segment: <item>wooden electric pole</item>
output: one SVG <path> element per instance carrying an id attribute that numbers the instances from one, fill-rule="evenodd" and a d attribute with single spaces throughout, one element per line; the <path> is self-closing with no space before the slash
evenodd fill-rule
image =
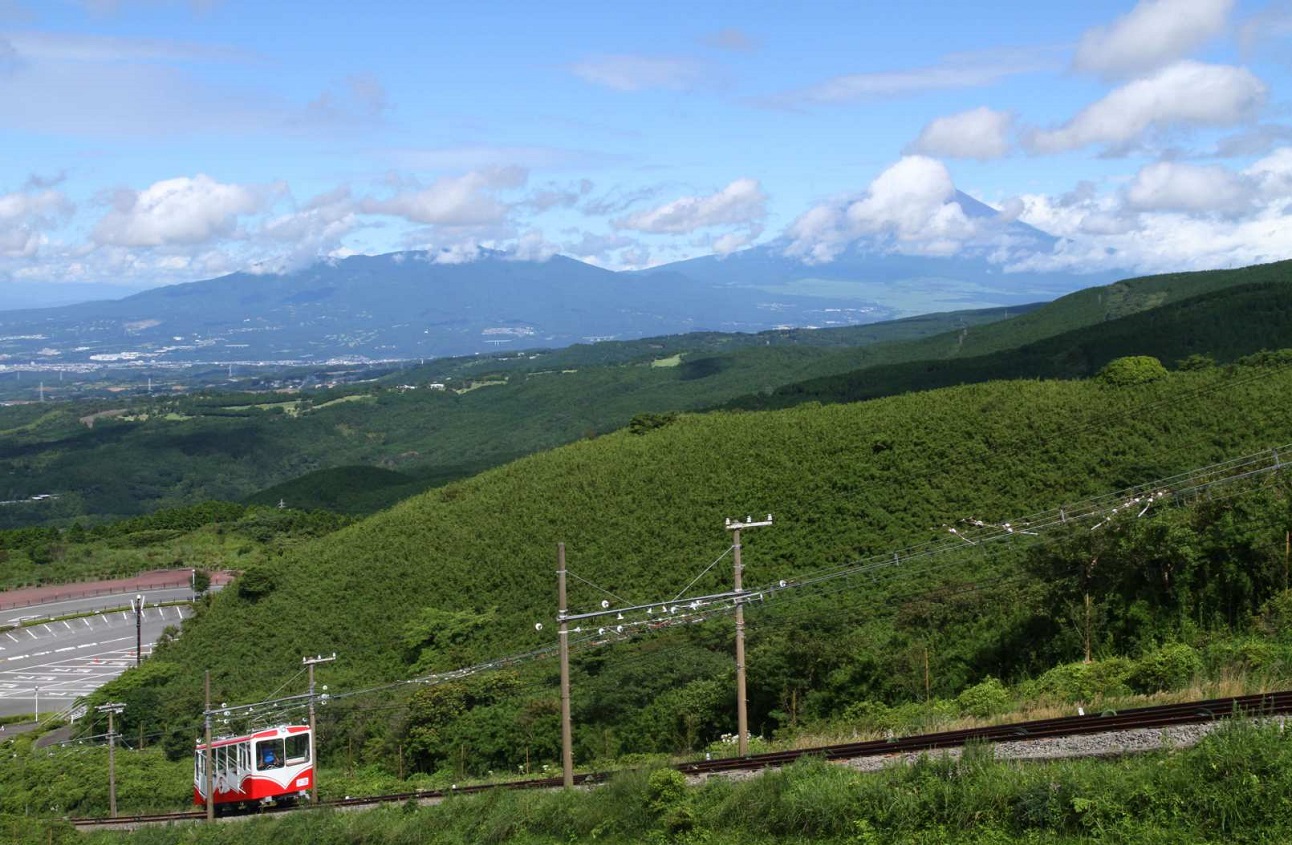
<path id="1" fill-rule="evenodd" d="M 565 548 L 564 543 L 558 543 L 558 606 L 560 677 L 560 693 L 562 745 L 563 785 L 568 788 L 573 786 L 573 761 L 570 693 L 568 605 L 567 601 Z"/>
<path id="2" fill-rule="evenodd" d="M 736 607 L 736 630 L 735 655 L 737 675 L 738 752 L 741 757 L 748 757 L 748 727 L 745 654 L 745 629 L 743 605 L 743 572 L 741 534 L 742 529 L 770 526 L 772 522 L 772 515 L 768 514 L 766 520 L 754 523 L 749 516 L 743 523 L 737 520 L 726 519 L 726 529 L 733 532 L 733 547 L 734 588 Z"/>
<path id="3" fill-rule="evenodd" d="M 336 654 L 334 651 L 330 657 L 317 656 L 313 658 L 303 658 L 303 663 L 308 669 L 308 693 L 309 697 L 308 710 L 310 737 L 310 758 L 312 769 L 311 780 L 311 802 L 316 805 L 318 800 L 317 789 L 317 775 L 319 767 L 316 757 L 316 747 L 315 734 L 316 726 L 315 703 L 315 681 L 314 668 L 316 664 L 330 662 L 336 660 Z"/>
<path id="4" fill-rule="evenodd" d="M 109 801 L 111 818 L 117 818 L 117 813 L 115 770 L 115 741 L 117 737 L 115 730 L 114 716 L 119 714 L 124 710 L 125 704 L 117 702 L 112 702 L 96 707 L 97 712 L 106 712 L 108 716 L 109 770 Z"/>
<path id="5" fill-rule="evenodd" d="M 214 821 L 214 783 L 212 741 L 212 721 L 210 679 L 210 672 L 206 669 L 204 678 L 205 700 L 205 743 L 204 756 L 206 804 L 206 817 L 208 822 Z"/>

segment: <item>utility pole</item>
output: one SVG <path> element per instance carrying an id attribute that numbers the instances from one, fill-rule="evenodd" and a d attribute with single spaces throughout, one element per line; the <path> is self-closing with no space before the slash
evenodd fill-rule
<path id="1" fill-rule="evenodd" d="M 745 654 L 745 643 L 742 578 L 743 574 L 741 534 L 742 529 L 772 526 L 772 515 L 768 513 L 766 519 L 755 523 L 748 515 L 744 522 L 727 518 L 725 528 L 733 533 L 733 547 L 734 588 L 736 607 L 736 646 L 738 739 L 738 752 L 741 757 L 748 757 L 748 727 Z"/>
<path id="2" fill-rule="evenodd" d="M 334 651 L 330 657 L 317 656 L 313 658 L 303 657 L 303 664 L 308 668 L 309 690 L 309 701 L 308 708 L 310 735 L 310 759 L 312 767 L 311 784 L 311 802 L 317 805 L 317 775 L 319 767 L 315 757 L 316 753 L 315 731 L 316 727 L 315 704 L 315 681 L 314 668 L 316 664 L 330 662 L 336 660 L 336 654 Z"/>
<path id="3" fill-rule="evenodd" d="M 567 601 L 565 548 L 564 543 L 558 543 L 558 606 L 560 673 L 560 692 L 562 743 L 563 785 L 568 788 L 573 786 L 573 766 L 570 687 L 568 626 L 568 608 Z"/>
<path id="4" fill-rule="evenodd" d="M 210 682 L 210 672 L 206 669 L 204 682 L 205 694 L 205 748 L 204 752 L 206 792 L 206 817 L 208 822 L 214 821 L 214 782 L 212 744 L 212 720 Z"/>
<path id="5" fill-rule="evenodd" d="M 141 628 L 142 614 L 144 606 L 144 596 L 141 594 L 137 594 L 132 602 L 132 607 L 134 610 L 136 618 L 136 667 L 140 666 L 141 660 L 141 649 L 142 643 Z"/>
<path id="6" fill-rule="evenodd" d="M 106 712 L 108 716 L 109 768 L 109 789 L 110 817 L 115 818 L 117 814 L 115 770 L 115 741 L 117 737 L 115 730 L 114 716 L 124 711 L 125 704 L 117 702 L 113 702 L 96 707 L 97 712 Z"/>

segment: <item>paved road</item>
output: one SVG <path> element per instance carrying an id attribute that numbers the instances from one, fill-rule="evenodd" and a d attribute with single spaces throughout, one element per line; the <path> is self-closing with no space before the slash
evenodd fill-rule
<path id="1" fill-rule="evenodd" d="M 136 592 L 124 592 L 111 595 L 100 595 L 46 602 L 41 604 L 22 607 L 13 607 L 0 611 L 0 628 L 34 619 L 40 619 L 121 608 L 130 606 Z M 145 602 L 149 605 L 160 602 L 191 600 L 194 594 L 188 587 L 144 591 Z"/>
<path id="2" fill-rule="evenodd" d="M 76 699 L 93 691 L 135 663 L 136 625 L 134 613 L 129 610 L 41 624 L 0 632 L 0 716 L 35 712 L 38 701 L 41 714 L 50 714 L 68 709 Z M 178 624 L 192 612 L 188 606 L 151 607 L 153 596 L 147 596 L 150 605 L 144 609 L 142 626 L 143 658 L 147 657 L 165 627 Z M 57 603 L 24 609 L 27 614 L 44 617 L 68 612 Z"/>

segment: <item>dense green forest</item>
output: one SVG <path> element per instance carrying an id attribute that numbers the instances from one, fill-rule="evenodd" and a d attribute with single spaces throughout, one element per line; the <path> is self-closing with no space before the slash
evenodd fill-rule
<path id="1" fill-rule="evenodd" d="M 994 382 L 853 404 L 673 417 L 536 455 L 428 493 L 252 568 L 236 587 L 219 595 L 140 671 L 129 673 L 104 694 L 132 703 L 126 723 L 163 736 L 178 754 L 191 740 L 203 669 L 210 668 L 219 700 L 255 700 L 274 692 L 303 654 L 338 651 L 327 682 L 342 691 L 443 672 L 550 645 L 555 608 L 554 549 L 565 541 L 577 581 L 571 608 L 589 610 L 609 591 L 619 604 L 670 600 L 728 549 L 723 517 L 771 511 L 777 521 L 744 539 L 748 582 L 767 584 L 949 538 L 948 528 L 1002 522 L 1283 443 L 1292 429 L 1292 412 L 1282 400 L 1292 382 L 1284 356 L 1262 354 L 1235 366 L 1169 373 L 1155 362 L 1086 381 Z M 911 717 L 917 721 L 963 711 L 956 697 L 984 683 L 1002 684 L 1004 698 L 1142 693 L 1175 686 L 1228 666 L 1284 587 L 1288 496 L 1281 480 L 1226 498 L 1151 509 L 1114 531 L 1079 529 L 999 544 L 963 545 L 922 562 L 879 568 L 819 590 L 788 591 L 751 609 L 750 700 L 753 729 L 767 737 L 834 725 L 883 727 L 920 702 L 952 702 Z M 330 754 L 410 770 L 482 773 L 554 757 L 555 715 L 550 661 L 521 662 L 459 683 L 402 686 L 375 696 L 338 699 L 324 716 Z M 697 751 L 732 731 L 730 626 L 719 619 L 581 653 L 576 662 L 576 740 L 582 760 L 643 751 Z M 1289 665 L 1286 648 L 1268 639 L 1250 664 L 1279 678 Z M 695 591 L 722 590 L 730 569 L 721 565 L 695 583 Z M 1085 591 L 1095 597 L 1095 617 L 1083 628 L 1072 621 Z M 1082 659 L 1089 641 L 1094 679 L 1059 668 Z M 1109 544 L 1092 552 L 1093 535 Z"/>
<path id="2" fill-rule="evenodd" d="M 5 477 L 0 526 L 69 525 L 77 519 L 127 516 L 215 499 L 370 513 L 413 494 L 541 450 L 622 428 L 638 415 L 704 409 L 732 402 L 741 407 L 785 407 L 805 401 L 848 401 L 1002 377 L 1074 378 L 1088 376 L 1117 356 L 1151 354 L 1170 364 L 1199 353 L 1224 364 L 1253 352 L 1292 345 L 1284 283 L 1292 264 L 1284 262 L 1238 270 L 1145 277 L 1073 294 L 1042 307 L 935 315 L 871 326 L 740 335 L 702 334 L 406 366 L 373 383 L 287 393 L 169 395 L 0 407 L 0 471 Z"/>
<path id="3" fill-rule="evenodd" d="M 352 521 L 334 512 L 271 508 L 220 502 L 208 502 L 200 505 L 158 511 L 153 514 L 85 527 L 75 522 L 67 530 L 50 527 L 0 530 L 0 591 L 35 585 L 123 577 L 149 570 L 170 568 L 208 570 L 248 568 L 303 541 L 324 535 Z"/>
<path id="4" fill-rule="evenodd" d="M 818 331 L 791 330 L 754 335 L 700 334 L 505 356 L 455 359 L 399 368 L 380 381 L 323 389 L 324 378 L 300 377 L 295 384 L 316 386 L 309 390 L 138 396 L 0 407 L 0 467 L 8 485 L 0 491 L 0 528 L 34 525 L 69 525 L 77 519 L 127 516 L 216 499 L 371 513 L 411 494 L 556 445 L 624 426 L 634 414 L 696 408 L 745 393 L 751 385 L 772 386 L 824 372 L 813 364 L 839 348 L 917 337 L 1006 318 L 1026 308 L 934 315 L 876 325 Z M 745 349 L 757 353 L 735 366 L 693 365 L 686 357 Z"/>
<path id="5" fill-rule="evenodd" d="M 50 525 L 0 531 L 0 571 L 6 585 L 208 561 L 245 571 L 230 589 L 202 599 L 180 637 L 165 635 L 150 659 L 92 697 L 126 703 L 120 729 L 146 746 L 131 763 L 138 809 L 182 804 L 188 791 L 187 757 L 202 723 L 202 672 L 210 670 L 215 701 L 237 704 L 303 691 L 302 655 L 338 652 L 320 672 L 330 697 L 319 713 L 321 762 L 336 794 L 538 772 L 559 759 L 555 654 L 556 544 L 565 543 L 574 614 L 608 606 L 611 616 L 582 622 L 572 636 L 575 755 L 581 766 L 647 765 L 668 755 L 730 754 L 735 726 L 732 603 L 691 600 L 730 590 L 732 538 L 724 520 L 773 513 L 772 524 L 743 534 L 753 746 L 932 730 L 1005 714 L 1132 706 L 1147 696 L 1203 697 L 1292 684 L 1292 480 L 1282 468 L 1292 429 L 1288 263 L 1225 273 L 1153 277 L 1083 293 L 1009 319 L 916 339 L 852 350 L 770 336 L 762 346 L 706 335 L 698 346 L 589 347 L 471 367 L 432 391 L 410 370 L 360 392 L 170 399 L 83 421 L 108 406 L 7 408 L 4 461 L 39 480 L 77 471 L 101 502 L 148 510 L 174 499 L 203 501 L 114 522 L 75 521 L 88 500 L 69 495 L 46 505 L 67 510 Z M 965 841 L 1077 841 L 1093 832 L 1120 841 L 1278 840 L 1292 825 L 1282 812 L 1253 813 L 1249 802 L 1282 785 L 1283 736 L 1241 725 L 1194 750 L 1120 764 L 1064 763 L 1023 770 L 973 748 L 964 763 L 935 762 L 864 776 L 810 764 L 748 784 L 687 789 L 666 773 L 626 773 L 592 799 L 492 797 L 421 812 L 409 807 L 353 824 L 325 814 L 289 835 L 328 841 L 390 841 L 432 818 L 450 841 Z M 69 832 L 25 815 L 101 812 L 100 785 L 73 786 L 79 767 L 101 767 L 100 749 L 36 753 L 22 740 L 0 773 L 0 819 L 18 840 L 53 841 Z M 230 719 L 299 719 L 300 702 Z M 142 475 L 91 480 L 128 455 Z M 212 477 L 220 488 L 251 504 L 205 502 Z M 402 502 L 361 522 L 334 512 L 372 509 Z M 288 835 L 266 822 L 255 835 Z"/>

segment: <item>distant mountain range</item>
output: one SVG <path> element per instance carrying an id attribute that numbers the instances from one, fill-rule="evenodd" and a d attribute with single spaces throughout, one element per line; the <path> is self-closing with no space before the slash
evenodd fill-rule
<path id="1" fill-rule="evenodd" d="M 511 348 L 557 347 L 606 339 L 631 339 L 696 331 L 753 332 L 784 326 L 815 327 L 862 324 L 922 313 L 1013 305 L 1044 300 L 1116 278 L 1115 274 L 1003 273 L 982 254 L 949 258 L 903 255 L 855 246 L 831 263 L 813 266 L 786 256 L 780 242 L 725 256 L 698 258 L 637 272 L 613 272 L 560 255 L 541 262 L 517 260 L 503 253 L 481 250 L 474 262 L 440 263 L 435 252 L 410 252 L 350 257 L 283 274 L 237 273 L 219 278 L 151 289 L 124 299 L 0 313 L 0 366 L 263 361 L 389 360 L 494 352 Z M 1001 223 L 1011 237 L 1048 250 L 1054 238 L 1023 223 Z M 968 217 L 996 215 L 996 211 L 962 194 L 960 202 Z"/>

